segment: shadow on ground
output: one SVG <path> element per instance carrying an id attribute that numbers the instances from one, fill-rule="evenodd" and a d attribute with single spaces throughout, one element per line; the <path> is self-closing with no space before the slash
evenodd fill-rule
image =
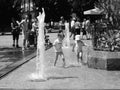
<path id="1" fill-rule="evenodd" d="M 29 80 L 32 82 L 44 82 L 50 80 L 63 80 L 68 79 L 79 78 L 77 77 L 71 77 L 73 76 L 69 77 L 66 77 L 62 76 L 64 77 L 60 76 L 62 77 L 52 76 L 51 77 L 47 77 L 47 79 L 41 79 Z"/>

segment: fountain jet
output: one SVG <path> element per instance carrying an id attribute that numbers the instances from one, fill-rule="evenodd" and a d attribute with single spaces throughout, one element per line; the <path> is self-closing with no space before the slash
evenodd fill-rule
<path id="1" fill-rule="evenodd" d="M 31 75 L 32 80 L 36 80 L 41 81 L 47 80 L 46 79 L 44 72 L 44 61 L 45 57 L 44 59 L 45 55 L 44 57 L 45 53 L 45 49 L 44 42 L 45 44 L 44 36 L 45 38 L 44 33 L 44 27 L 45 13 L 43 7 L 42 9 L 42 13 L 39 13 L 39 16 L 37 17 L 38 19 L 38 26 L 39 30 L 38 31 L 37 46 L 37 50 L 36 65 L 36 72 Z"/>
<path id="2" fill-rule="evenodd" d="M 65 22 L 65 38 L 66 36 L 65 40 L 66 42 L 65 43 L 65 47 L 68 48 L 70 47 L 70 43 L 69 30 L 69 23 L 67 22 Z"/>

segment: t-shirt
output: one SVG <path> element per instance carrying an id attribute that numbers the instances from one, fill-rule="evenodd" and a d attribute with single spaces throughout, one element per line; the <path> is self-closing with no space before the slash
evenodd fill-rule
<path id="1" fill-rule="evenodd" d="M 57 39 L 56 39 L 53 44 L 54 46 L 55 52 L 62 52 L 62 41 L 61 41 Z"/>
<path id="2" fill-rule="evenodd" d="M 65 25 L 63 21 L 60 21 L 59 24 L 61 30 L 64 29 L 65 29 Z"/>
<path id="3" fill-rule="evenodd" d="M 11 23 L 12 30 L 12 34 L 19 34 L 20 32 L 20 28 L 17 23 Z"/>
<path id="4" fill-rule="evenodd" d="M 85 24 L 85 28 L 88 29 L 89 29 L 90 23 L 90 21 L 88 19 Z"/>
<path id="5" fill-rule="evenodd" d="M 85 28 L 85 21 L 83 21 L 82 26 L 82 28 Z"/>
<path id="6" fill-rule="evenodd" d="M 73 28 L 75 24 L 75 21 L 73 19 L 71 22 L 71 28 Z"/>
<path id="7" fill-rule="evenodd" d="M 24 20 L 22 23 L 23 32 L 25 33 L 28 32 L 28 22 Z"/>
<path id="8" fill-rule="evenodd" d="M 80 27 L 80 22 L 76 21 L 78 22 L 75 22 L 75 29 L 79 29 Z"/>
<path id="9" fill-rule="evenodd" d="M 79 41 L 75 41 L 75 48 L 77 52 L 81 52 L 82 50 L 82 46 L 84 46 L 84 44 L 80 39 Z"/>

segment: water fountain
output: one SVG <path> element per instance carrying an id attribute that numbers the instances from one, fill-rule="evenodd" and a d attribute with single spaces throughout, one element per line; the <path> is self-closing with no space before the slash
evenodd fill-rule
<path id="1" fill-rule="evenodd" d="M 39 29 L 38 32 L 37 45 L 37 49 L 36 64 L 36 72 L 35 73 L 31 73 L 33 74 L 29 77 L 33 80 L 37 80 L 42 81 L 46 80 L 46 78 L 44 72 L 44 59 L 45 49 L 44 42 L 45 44 L 44 35 L 44 25 L 45 13 L 43 7 L 42 10 L 43 12 L 38 14 L 40 15 L 36 18 L 38 18 L 38 25 Z"/>
<path id="2" fill-rule="evenodd" d="M 70 36 L 69 31 L 69 23 L 67 22 L 65 22 L 65 48 L 69 48 L 70 46 L 70 39 L 69 34 Z"/>

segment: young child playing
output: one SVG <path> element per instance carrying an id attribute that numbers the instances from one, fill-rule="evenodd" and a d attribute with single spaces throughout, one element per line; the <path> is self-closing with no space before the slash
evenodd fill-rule
<path id="1" fill-rule="evenodd" d="M 77 57 L 77 60 L 79 64 L 82 64 L 82 55 L 83 51 L 82 53 L 82 47 L 85 45 L 81 40 L 82 37 L 80 35 L 76 35 L 75 38 L 75 44 L 74 42 L 72 50 L 74 53 L 74 49 Z M 81 63 L 80 61 L 81 58 Z"/>
<path id="2" fill-rule="evenodd" d="M 58 56 L 61 56 L 63 61 L 63 67 L 65 67 L 65 61 L 64 54 L 62 48 L 62 42 L 64 37 L 63 36 L 60 32 L 59 34 L 58 32 L 57 39 L 54 41 L 53 46 L 55 50 L 56 55 L 54 65 L 55 67 L 58 59 Z"/>

